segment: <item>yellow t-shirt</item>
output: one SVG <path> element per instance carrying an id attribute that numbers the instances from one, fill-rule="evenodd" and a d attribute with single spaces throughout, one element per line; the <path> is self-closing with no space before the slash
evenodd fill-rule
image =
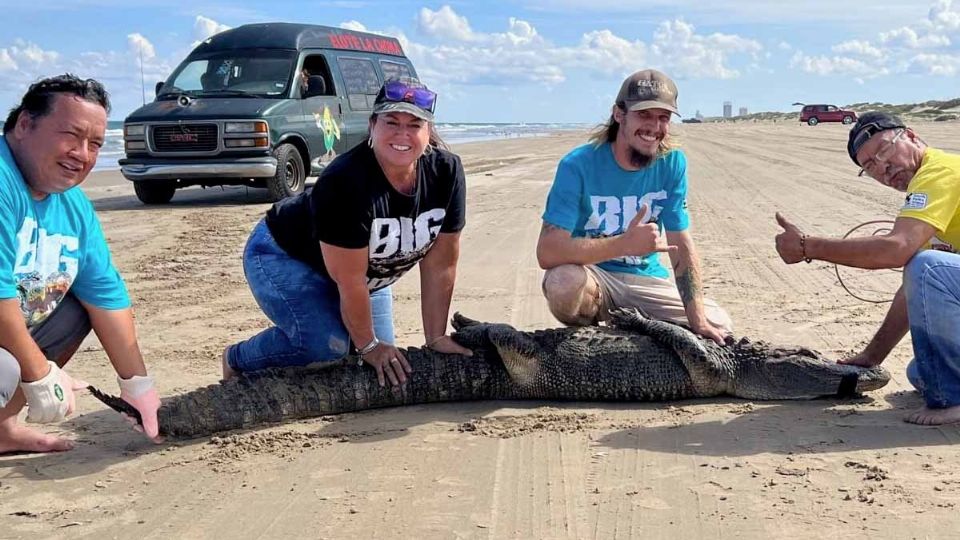
<path id="1" fill-rule="evenodd" d="M 928 247 L 960 253 L 960 155 L 950 154 L 940 150 L 927 147 L 921 165 L 907 187 L 906 200 L 898 216 L 917 219 L 934 227 L 937 232 Z"/>

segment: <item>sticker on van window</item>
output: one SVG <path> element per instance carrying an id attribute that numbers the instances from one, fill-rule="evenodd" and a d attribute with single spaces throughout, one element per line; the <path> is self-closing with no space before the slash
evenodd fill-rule
<path id="1" fill-rule="evenodd" d="M 323 133 L 324 146 L 326 153 L 322 159 L 331 159 L 337 155 L 334 149 L 335 142 L 341 138 L 340 128 L 330 111 L 329 107 L 325 106 L 322 113 L 314 112 L 313 115 L 317 126 Z"/>

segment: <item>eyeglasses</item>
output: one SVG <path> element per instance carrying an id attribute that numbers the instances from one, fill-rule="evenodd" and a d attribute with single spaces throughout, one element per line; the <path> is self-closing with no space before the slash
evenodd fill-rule
<path id="1" fill-rule="evenodd" d="M 385 83 L 384 88 L 384 101 L 397 102 L 405 102 L 413 104 L 420 108 L 433 113 L 435 110 L 437 94 L 418 83 L 391 80 Z"/>
<path id="2" fill-rule="evenodd" d="M 898 129 L 894 137 L 891 139 L 875 153 L 873 157 L 865 162 L 859 172 L 857 177 L 869 176 L 875 179 L 878 179 L 873 173 L 877 173 L 876 167 L 885 163 L 893 154 L 896 144 L 906 131 L 903 129 Z"/>

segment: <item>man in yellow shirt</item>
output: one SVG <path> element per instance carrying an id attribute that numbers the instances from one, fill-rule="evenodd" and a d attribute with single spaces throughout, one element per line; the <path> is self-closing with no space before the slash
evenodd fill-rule
<path id="1" fill-rule="evenodd" d="M 884 185 L 906 193 L 905 201 L 890 232 L 884 235 L 857 238 L 837 239 L 808 236 L 778 213 L 777 219 L 783 230 L 776 238 L 776 250 L 787 264 L 816 259 L 847 266 L 872 269 L 904 267 L 903 282 L 879 330 L 862 352 L 840 362 L 864 366 L 879 365 L 909 330 L 913 341 L 914 357 L 907 369 L 908 380 L 923 394 L 927 406 L 905 417 L 907 422 L 930 425 L 960 422 L 960 253 L 960 156 L 929 147 L 897 117 L 879 112 L 870 112 L 861 116 L 849 135 L 848 154 L 861 169 L 860 174 L 870 176 Z"/>

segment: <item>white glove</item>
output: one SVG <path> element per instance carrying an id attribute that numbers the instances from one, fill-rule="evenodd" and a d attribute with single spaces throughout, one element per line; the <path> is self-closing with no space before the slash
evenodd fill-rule
<path id="1" fill-rule="evenodd" d="M 49 370 L 48 374 L 36 381 L 30 382 L 21 382 L 21 387 L 25 395 L 28 407 L 27 421 L 34 423 L 47 423 L 61 421 L 75 410 L 75 399 L 74 390 L 82 388 L 87 385 L 82 381 L 74 381 L 67 373 L 63 371 L 53 362 L 48 360 Z"/>

